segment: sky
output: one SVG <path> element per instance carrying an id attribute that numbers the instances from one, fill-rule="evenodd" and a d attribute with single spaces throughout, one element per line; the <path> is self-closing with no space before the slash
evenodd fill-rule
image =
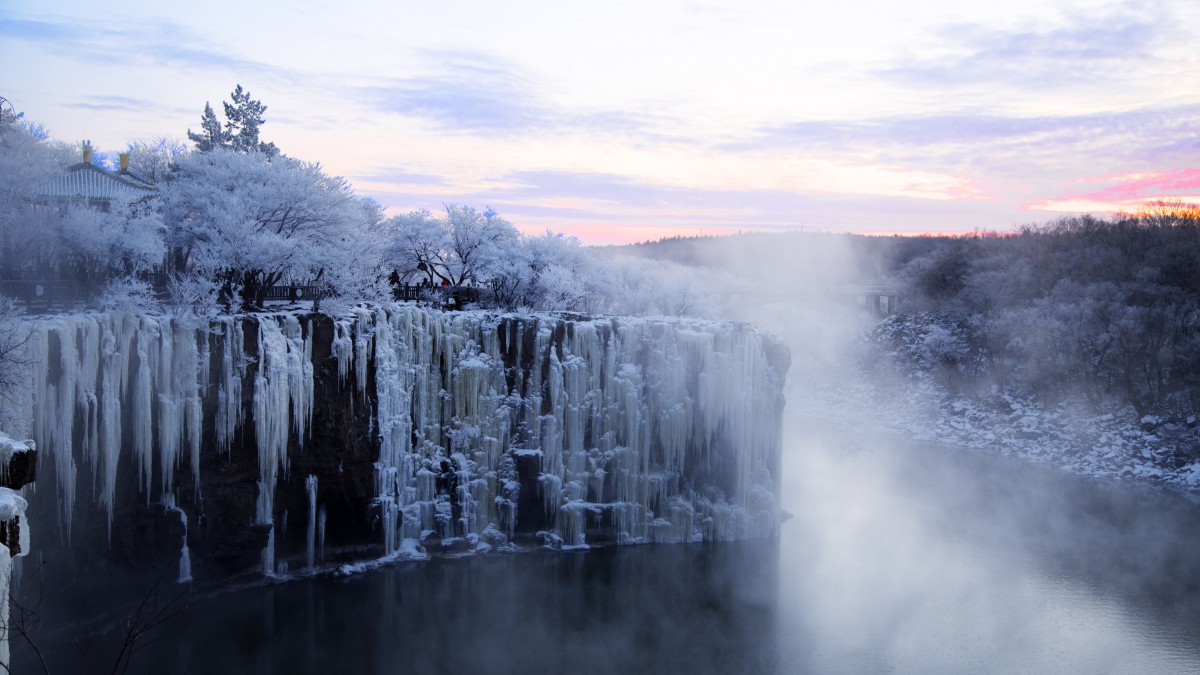
<path id="1" fill-rule="evenodd" d="M 218 111 L 238 83 L 267 106 L 262 136 L 288 155 L 319 163 L 395 214 L 422 208 L 437 212 L 448 202 L 492 208 L 526 232 L 559 231 L 593 244 L 643 241 L 668 236 L 780 230 L 881 233 L 1005 231 L 1072 213 L 1110 213 L 1163 197 L 1200 203 L 1200 4 L 1193 0 L 1030 0 L 900 3 L 889 0 L 825 2 L 503 2 L 227 2 L 0 0 L 0 95 L 60 142 L 90 140 L 99 151 L 120 152 L 132 140 L 181 137 L 198 128 L 206 101 Z"/>

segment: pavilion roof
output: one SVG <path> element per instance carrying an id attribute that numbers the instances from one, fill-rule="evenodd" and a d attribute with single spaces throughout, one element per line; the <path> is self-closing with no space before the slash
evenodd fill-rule
<path id="1" fill-rule="evenodd" d="M 65 172 L 32 190 L 35 196 L 65 199 L 110 200 L 125 198 L 139 198 L 157 193 L 157 186 L 136 176 L 127 170 L 112 173 L 90 163 L 80 163 L 68 167 Z"/>

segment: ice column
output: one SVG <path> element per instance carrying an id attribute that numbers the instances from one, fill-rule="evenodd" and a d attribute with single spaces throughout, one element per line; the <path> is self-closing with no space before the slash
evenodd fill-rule
<path id="1" fill-rule="evenodd" d="M 186 513 L 178 507 L 173 493 L 164 493 L 163 504 L 168 511 L 178 513 L 183 529 L 182 542 L 178 570 L 178 583 L 188 583 L 193 580 L 191 569 L 190 550 L 188 544 L 188 521 Z"/>
<path id="2" fill-rule="evenodd" d="M 315 569 L 315 555 L 318 520 L 317 509 L 317 495 L 318 479 L 314 474 L 306 477 L 305 485 L 308 498 L 308 515 L 306 539 L 306 570 L 310 572 Z"/>
<path id="3" fill-rule="evenodd" d="M 287 315 L 281 318 L 272 316 L 261 316 L 258 320 L 259 359 L 254 381 L 253 403 L 256 445 L 258 452 L 259 473 L 256 524 L 274 525 L 274 495 L 281 468 L 285 475 L 288 469 L 288 447 L 293 426 L 299 438 L 303 438 L 312 415 L 313 395 L 311 344 L 294 316 Z M 275 534 L 272 526 L 262 556 L 263 574 L 275 574 Z"/>

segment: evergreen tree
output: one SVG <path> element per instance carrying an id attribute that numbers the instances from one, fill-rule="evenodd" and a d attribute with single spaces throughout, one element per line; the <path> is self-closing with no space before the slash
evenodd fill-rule
<path id="1" fill-rule="evenodd" d="M 230 140 L 227 133 L 221 127 L 210 104 L 206 102 L 205 109 L 202 118 L 201 130 L 198 134 L 189 129 L 187 133 L 189 139 L 195 143 L 197 151 L 207 152 L 220 147 L 228 147 Z"/>
<path id="2" fill-rule="evenodd" d="M 202 120 L 202 129 L 200 133 L 187 132 L 189 139 L 195 142 L 197 150 L 205 152 L 218 148 L 226 148 L 241 152 L 258 151 L 271 158 L 279 154 L 278 148 L 273 144 L 259 141 L 259 129 L 265 122 L 263 114 L 267 108 L 258 100 L 252 99 L 249 92 L 244 90 L 239 83 L 231 95 L 232 102 L 223 103 L 226 120 L 223 129 L 210 105 L 207 102 Z"/>
<path id="3" fill-rule="evenodd" d="M 232 149 L 242 152 L 249 152 L 255 150 L 262 152 L 269 157 L 279 153 L 273 143 L 264 143 L 259 141 L 259 128 L 265 121 L 263 114 L 267 108 L 258 100 L 252 99 L 249 93 L 239 83 L 231 95 L 232 103 L 223 103 L 226 119 L 225 132 L 230 139 Z"/>

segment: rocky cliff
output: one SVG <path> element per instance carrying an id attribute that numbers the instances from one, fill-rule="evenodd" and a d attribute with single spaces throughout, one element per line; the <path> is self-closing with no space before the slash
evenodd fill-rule
<path id="1" fill-rule="evenodd" d="M 31 433 L 45 459 L 35 500 L 46 551 L 75 576 L 155 568 L 172 577 L 217 583 L 245 573 L 276 575 L 312 570 L 354 560 L 511 550 L 530 545 L 560 547 L 769 537 L 778 531 L 781 389 L 788 362 L 786 350 L 749 326 L 695 321 L 444 313 L 406 304 L 338 317 L 289 313 L 224 318 L 204 326 L 188 326 L 164 317 L 94 314 L 50 318 L 37 323 L 33 344 L 40 367 L 30 402 Z"/>

